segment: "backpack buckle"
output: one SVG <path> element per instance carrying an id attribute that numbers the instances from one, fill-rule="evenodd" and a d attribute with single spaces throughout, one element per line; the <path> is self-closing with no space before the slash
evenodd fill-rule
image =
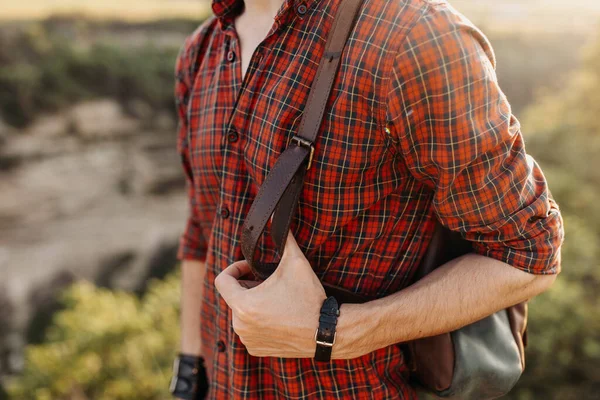
<path id="1" fill-rule="evenodd" d="M 308 161 L 307 170 L 309 170 L 311 166 L 313 158 L 314 150 L 314 146 L 313 142 L 307 140 L 299 136 L 294 135 L 294 136 L 289 139 L 288 142 L 288 148 L 290 143 L 290 142 L 294 141 L 297 145 L 298 146 L 303 146 L 310 149 L 309 159 Z"/>

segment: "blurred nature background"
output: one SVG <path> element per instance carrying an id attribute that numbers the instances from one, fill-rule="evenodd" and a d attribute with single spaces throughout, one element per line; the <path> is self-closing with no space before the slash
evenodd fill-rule
<path id="1" fill-rule="evenodd" d="M 210 14 L 210 2 L 191 0 L 0 0 L 0 399 L 166 399 L 171 363 L 178 348 L 179 277 L 174 253 L 187 212 L 181 167 L 175 149 L 176 125 L 173 101 L 174 59 L 186 35 Z M 528 151 L 541 163 L 564 215 L 567 239 L 563 250 L 563 271 L 552 290 L 531 302 L 526 372 L 509 399 L 600 399 L 600 206 L 600 9 L 598 0 L 453 0 L 452 4 L 476 23 L 487 34 L 496 52 L 499 81 L 522 125 Z"/>

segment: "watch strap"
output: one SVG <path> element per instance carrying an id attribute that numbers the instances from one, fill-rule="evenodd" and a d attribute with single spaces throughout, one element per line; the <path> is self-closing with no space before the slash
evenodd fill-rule
<path id="1" fill-rule="evenodd" d="M 199 400 L 204 399 L 208 389 L 208 381 L 204 363 L 204 358 L 201 356 L 189 355 L 180 353 L 175 360 L 173 366 L 173 374 L 170 385 L 169 390 L 175 397 L 186 400 Z"/>
<path id="2" fill-rule="evenodd" d="M 319 326 L 315 333 L 316 346 L 315 355 L 315 361 L 323 362 L 327 362 L 331 360 L 331 355 L 333 344 L 335 343 L 336 327 L 339 314 L 339 306 L 337 300 L 332 295 L 324 301 L 320 311 Z"/>

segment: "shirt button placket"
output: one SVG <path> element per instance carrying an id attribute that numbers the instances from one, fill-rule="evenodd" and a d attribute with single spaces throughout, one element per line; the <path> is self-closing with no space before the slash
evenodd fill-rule
<path id="1" fill-rule="evenodd" d="M 224 237 L 230 234 L 233 225 L 237 221 L 231 221 L 232 211 L 236 207 L 236 193 L 232 191 L 232 186 L 236 186 L 235 178 L 229 173 L 225 173 L 221 188 L 221 206 L 218 211 L 221 221 L 222 232 Z M 226 147 L 233 146 L 240 141 L 240 135 L 234 126 L 236 119 L 236 110 L 233 108 L 230 120 L 229 130 L 224 131 L 221 145 L 224 151 L 223 162 L 225 172 L 237 172 L 235 165 L 240 161 L 239 159 L 240 155 L 238 151 L 231 151 Z M 227 343 L 230 343 L 232 335 L 234 334 L 229 315 L 229 310 L 221 310 L 220 315 L 218 339 L 215 350 L 223 359 L 224 365 L 227 365 L 229 356 L 227 347 Z M 236 51 L 240 51 L 236 44 L 235 39 L 231 39 L 227 45 L 227 50 L 224 62 L 229 64 L 231 69 L 237 60 L 237 56 Z M 231 384 L 231 376 L 228 376 L 223 383 L 226 387 Z M 231 242 L 223 245 L 222 251 L 228 252 Z M 232 69 L 229 73 L 235 73 Z M 232 210 L 227 207 L 232 207 Z"/>

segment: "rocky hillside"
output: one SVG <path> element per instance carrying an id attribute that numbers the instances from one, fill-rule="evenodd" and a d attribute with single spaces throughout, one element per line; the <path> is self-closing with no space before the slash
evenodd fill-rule
<path id="1" fill-rule="evenodd" d="M 175 146 L 175 125 L 170 113 L 155 114 L 141 103 L 134 105 L 135 115 L 126 114 L 119 103 L 111 100 L 97 100 L 78 104 L 58 113 L 43 116 L 23 131 L 18 132 L 5 125 L 1 128 L 0 167 L 0 269 L 3 275 L 0 284 L 1 324 L 5 333 L 3 371 L 18 369 L 19 357 L 14 357 L 25 340 L 40 340 L 47 317 L 55 306 L 54 299 L 57 292 L 73 280 L 81 278 L 89 279 L 103 285 L 141 291 L 148 276 L 160 276 L 173 267 L 177 238 L 183 227 L 187 207 L 183 193 L 183 181 Z"/>
<path id="2" fill-rule="evenodd" d="M 175 265 L 175 252 L 178 236 L 183 229 L 187 210 L 182 172 L 176 150 L 176 132 L 173 94 L 175 57 L 185 37 L 198 24 L 192 21 L 163 21 L 132 24 L 118 21 L 92 21 L 59 17 L 36 22 L 0 24 L 0 376 L 20 369 L 22 349 L 26 342 L 40 342 L 57 306 L 57 294 L 72 281 L 82 278 L 91 280 L 100 285 L 142 292 L 149 276 L 162 276 Z"/>

